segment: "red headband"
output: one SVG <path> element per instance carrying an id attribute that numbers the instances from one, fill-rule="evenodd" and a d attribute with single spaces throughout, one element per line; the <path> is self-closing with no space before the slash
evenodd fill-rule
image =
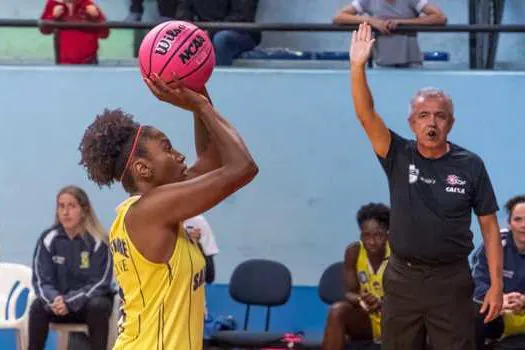
<path id="1" fill-rule="evenodd" d="M 124 176 L 127 170 L 134 155 L 141 131 L 142 127 L 142 124 L 138 129 L 135 135 L 133 143 L 124 168 L 120 177 L 120 182 L 122 182 Z"/>

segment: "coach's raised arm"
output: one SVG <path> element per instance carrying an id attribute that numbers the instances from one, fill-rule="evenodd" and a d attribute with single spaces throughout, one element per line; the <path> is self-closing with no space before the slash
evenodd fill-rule
<path id="1" fill-rule="evenodd" d="M 373 98 L 368 85 L 365 72 L 367 63 L 371 55 L 372 48 L 375 41 L 372 37 L 371 27 L 365 23 L 359 26 L 359 30 L 353 32 L 350 51 L 351 69 L 351 88 L 355 111 L 371 142 L 374 150 L 380 157 L 385 158 L 387 154 L 391 141 L 391 137 L 390 133 L 381 117 L 375 111 Z"/>

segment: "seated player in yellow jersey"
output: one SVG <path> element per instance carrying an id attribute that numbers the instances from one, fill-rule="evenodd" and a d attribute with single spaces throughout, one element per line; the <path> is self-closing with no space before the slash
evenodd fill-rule
<path id="1" fill-rule="evenodd" d="M 81 163 L 87 170 L 88 177 L 100 186 L 120 182 L 130 197 L 121 203 L 110 231 L 110 244 L 122 303 L 118 338 L 113 350 L 131 349 L 200 350 L 203 344 L 205 260 L 198 246 L 186 233 L 182 224 L 185 220 L 207 211 L 250 182 L 257 175 L 258 169 L 242 139 L 232 125 L 217 113 L 211 104 L 206 91 L 201 94 L 185 88 L 178 79 L 169 86 L 156 77 L 145 81 L 153 94 L 160 100 L 192 112 L 194 116 L 196 150 L 198 159 L 190 169 L 184 163 L 185 157 L 173 148 L 167 136 L 156 128 L 135 122 L 130 115 L 120 110 L 104 110 L 86 130 L 80 145 Z"/>
<path id="2" fill-rule="evenodd" d="M 486 342 L 514 335 L 525 335 L 525 194 L 514 197 L 507 201 L 505 207 L 508 214 L 508 229 L 502 230 L 503 260 L 503 290 L 504 294 L 502 311 L 500 316 L 489 322 L 485 322 L 487 310 L 481 310 L 483 299 L 491 284 L 484 244 L 480 246 L 473 255 L 473 266 L 472 271 L 475 285 L 474 294 L 474 301 L 480 311 L 476 320 L 476 337 L 477 349 L 483 350 Z"/>
<path id="3" fill-rule="evenodd" d="M 388 237 L 390 210 L 386 205 L 378 203 L 370 203 L 360 208 L 357 214 L 357 222 L 360 229 L 360 241 L 352 243 L 346 248 L 344 263 L 344 277 L 347 287 L 346 300 L 335 303 L 330 307 L 323 342 L 323 350 L 338 350 L 345 349 L 349 340 L 361 341 L 366 340 L 380 341 L 381 331 L 380 327 L 383 292 L 382 277 L 390 255 L 390 249 L 387 241 Z"/>

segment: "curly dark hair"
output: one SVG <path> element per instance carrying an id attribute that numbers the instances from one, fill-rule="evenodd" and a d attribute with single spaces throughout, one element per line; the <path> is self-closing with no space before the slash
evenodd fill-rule
<path id="1" fill-rule="evenodd" d="M 361 207 L 358 212 L 356 216 L 359 227 L 362 228 L 362 225 L 367 221 L 371 219 L 376 220 L 381 226 L 387 230 L 389 229 L 390 219 L 390 208 L 382 203 L 370 203 Z"/>
<path id="2" fill-rule="evenodd" d="M 93 123 L 87 127 L 79 147 L 81 158 L 79 164 L 86 168 L 89 179 L 96 183 L 99 187 L 106 186 L 110 187 L 115 181 L 119 181 L 127 161 L 136 134 L 140 124 L 132 120 L 133 116 L 118 109 L 113 110 L 105 109 L 102 114 L 97 115 Z M 134 181 L 129 171 L 125 175 L 122 181 L 125 190 L 129 192 L 136 191 Z M 136 147 L 135 156 L 144 157 L 147 153 L 144 147 L 144 137 L 141 137 Z M 147 128 L 141 129 L 141 136 L 147 136 Z"/>
<path id="3" fill-rule="evenodd" d="M 514 209 L 518 204 L 525 203 L 525 195 L 517 195 L 519 196 L 515 196 L 508 200 L 505 205 L 505 208 L 508 214 L 508 221 L 510 222 L 512 214 L 514 210 Z"/>

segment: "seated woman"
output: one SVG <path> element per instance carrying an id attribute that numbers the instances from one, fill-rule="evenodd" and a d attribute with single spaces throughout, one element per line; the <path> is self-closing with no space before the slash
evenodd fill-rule
<path id="1" fill-rule="evenodd" d="M 82 189 L 75 186 L 68 186 L 59 191 L 56 202 L 56 223 L 43 233 L 37 243 L 33 259 L 33 273 L 32 282 L 36 297 L 30 308 L 29 323 L 29 350 L 44 350 L 50 322 L 61 323 L 86 323 L 89 330 L 89 341 L 92 349 L 102 350 L 106 349 L 108 334 L 108 322 L 112 309 L 112 264 L 104 230 L 96 216 L 87 195 Z"/>
<path id="2" fill-rule="evenodd" d="M 485 343 L 497 340 L 504 337 L 525 334 L 525 195 L 520 195 L 512 198 L 506 203 L 505 208 L 508 214 L 508 229 L 502 230 L 503 260 L 503 305 L 501 315 L 488 323 L 484 322 L 487 311 L 479 312 L 476 322 L 476 335 L 477 349 L 484 349 Z M 475 286 L 474 293 L 474 302 L 479 311 L 485 295 L 491 284 L 484 246 L 482 244 L 473 255 L 473 274 Z"/>
<path id="3" fill-rule="evenodd" d="M 390 208 L 382 203 L 370 203 L 360 208 L 356 217 L 360 233 L 360 240 L 349 244 L 346 249 L 344 259 L 344 280 L 346 287 L 345 300 L 334 303 L 329 310 L 322 347 L 323 350 L 339 350 L 346 349 L 348 340 L 357 341 L 367 341 L 372 340 L 379 343 L 381 339 L 381 328 L 382 308 L 384 292 L 383 285 L 383 275 L 388 263 L 391 254 L 388 239 L 388 235 L 390 224 Z"/>

